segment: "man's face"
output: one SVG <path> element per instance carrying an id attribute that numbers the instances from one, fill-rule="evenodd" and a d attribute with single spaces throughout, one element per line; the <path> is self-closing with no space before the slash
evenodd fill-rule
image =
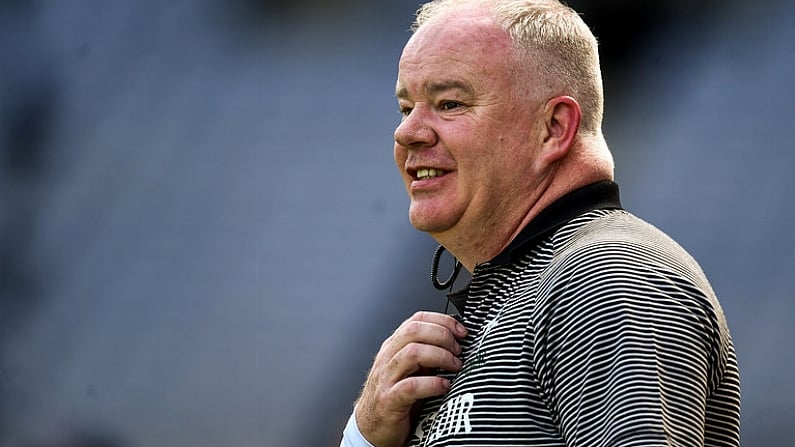
<path id="1" fill-rule="evenodd" d="M 425 25 L 414 34 L 405 47 L 399 63 L 397 95 L 403 118 L 395 133 L 394 156 L 411 200 L 409 215 L 411 223 L 418 229 L 439 236 L 449 234 L 471 237 L 488 232 L 492 222 L 504 223 L 506 219 L 521 219 L 528 211 L 539 180 L 534 164 L 541 141 L 543 123 L 537 117 L 541 107 L 529 99 L 525 92 L 532 91 L 526 76 L 518 73 L 512 60 L 509 35 L 489 19 L 475 15 L 448 18 Z"/>

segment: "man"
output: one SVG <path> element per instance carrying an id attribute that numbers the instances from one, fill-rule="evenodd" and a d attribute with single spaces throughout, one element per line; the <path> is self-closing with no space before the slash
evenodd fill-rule
<path id="1" fill-rule="evenodd" d="M 399 64 L 397 96 L 403 118 L 395 133 L 394 156 L 411 200 L 408 216 L 415 227 L 430 234 L 472 274 L 470 285 L 455 296 L 462 304 L 461 322 L 446 314 L 419 312 L 404 322 L 381 346 L 344 434 L 342 446 L 739 446 L 739 374 L 733 346 L 721 307 L 699 266 L 683 249 L 657 229 L 621 209 L 610 153 L 601 131 L 603 96 L 596 40 L 577 13 L 554 0 L 440 0 L 422 6 Z"/>

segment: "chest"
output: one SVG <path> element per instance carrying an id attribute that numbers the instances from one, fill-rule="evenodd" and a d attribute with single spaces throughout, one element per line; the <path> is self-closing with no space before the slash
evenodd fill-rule
<path id="1" fill-rule="evenodd" d="M 470 302 L 478 305 L 468 308 L 464 322 L 470 334 L 462 342 L 464 367 L 457 374 L 448 376 L 452 381 L 451 389 L 446 395 L 426 401 L 408 445 L 430 447 L 480 445 L 486 440 L 490 446 L 514 445 L 537 445 L 541 441 L 551 446 L 564 445 L 558 433 L 535 372 L 533 361 L 535 345 L 533 324 L 534 308 L 534 289 L 529 287 L 517 292 L 507 287 L 482 291 L 480 296 L 471 297 Z"/>

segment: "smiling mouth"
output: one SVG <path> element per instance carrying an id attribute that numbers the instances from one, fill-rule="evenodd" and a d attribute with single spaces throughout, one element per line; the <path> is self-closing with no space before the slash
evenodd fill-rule
<path id="1" fill-rule="evenodd" d="M 432 178 L 439 177 L 445 174 L 446 172 L 442 170 L 433 168 L 421 168 L 416 171 L 415 176 L 416 180 L 424 180 Z"/>

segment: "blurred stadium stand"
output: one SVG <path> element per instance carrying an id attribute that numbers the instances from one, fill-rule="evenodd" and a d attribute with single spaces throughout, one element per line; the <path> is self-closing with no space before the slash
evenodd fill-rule
<path id="1" fill-rule="evenodd" d="M 434 242 L 410 228 L 405 215 L 407 201 L 392 161 L 392 131 L 399 118 L 393 95 L 396 65 L 417 2 L 212 0 L 18 1 L 0 2 L 0 447 L 302 446 L 335 445 L 377 347 L 396 325 L 416 309 L 443 309 L 443 300 L 426 279 Z M 795 388 L 790 379 L 795 357 L 789 345 L 795 308 L 795 150 L 790 137 L 795 108 L 795 5 L 784 0 L 715 2 L 649 1 L 573 1 L 602 42 L 607 94 L 606 135 L 615 154 L 626 207 L 672 234 L 695 255 L 711 278 L 729 319 L 743 370 L 743 445 L 762 447 L 784 445 L 795 438 Z"/>

